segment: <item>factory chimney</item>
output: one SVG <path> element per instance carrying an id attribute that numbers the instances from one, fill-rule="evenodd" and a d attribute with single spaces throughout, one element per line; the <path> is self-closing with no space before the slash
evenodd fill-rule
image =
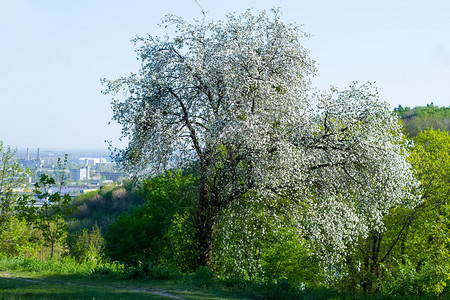
<path id="1" fill-rule="evenodd" d="M 39 148 L 37 148 L 37 160 L 41 159 L 40 158 L 39 155 L 40 157 L 39 153 L 40 155 L 39 151 L 40 153 Z"/>
<path id="2" fill-rule="evenodd" d="M 25 160 L 29 161 L 30 160 L 29 149 L 28 147 L 27 150 L 27 159 Z"/>

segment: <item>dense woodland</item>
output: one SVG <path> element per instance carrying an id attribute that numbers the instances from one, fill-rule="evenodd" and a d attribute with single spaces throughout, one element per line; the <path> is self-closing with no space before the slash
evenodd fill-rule
<path id="1" fill-rule="evenodd" d="M 168 16 L 167 23 L 176 24 L 178 34 L 172 41 L 153 37 L 136 39 L 143 45 L 138 51 L 142 64 L 141 74 L 106 82 L 108 93 L 115 95 L 124 90 L 125 100 L 113 100 L 114 117 L 123 127 L 124 136 L 130 137 L 129 147 L 116 153 L 116 159 L 125 168 L 135 171 L 136 177 L 119 185 L 107 185 L 74 199 L 58 194 L 47 194 L 47 188 L 55 183 L 55 179 L 43 176 L 35 188 L 36 197 L 47 200 L 43 206 L 33 206 L 36 199 L 14 193 L 26 174 L 12 157 L 13 150 L 2 145 L 0 240 L 0 254 L 6 257 L 27 257 L 44 260 L 61 260 L 69 257 L 81 264 L 90 263 L 94 273 L 103 272 L 114 262 L 128 278 L 146 277 L 155 268 L 164 267 L 178 274 L 205 273 L 216 280 L 234 280 L 272 284 L 300 290 L 322 288 L 361 294 L 400 296 L 408 295 L 449 297 L 450 261 L 450 107 L 439 107 L 432 104 L 412 108 L 399 106 L 392 112 L 370 84 L 354 84 L 344 91 L 332 90 L 308 101 L 308 77 L 315 72 L 314 62 L 300 44 L 303 33 L 282 23 L 275 9 L 273 18 L 265 14 L 253 16 L 248 12 L 240 16 L 231 16 L 223 23 L 187 23 L 178 17 Z"/>
<path id="2" fill-rule="evenodd" d="M 432 128 L 435 130 L 450 131 L 450 107 L 443 107 L 435 106 L 432 102 L 424 106 L 420 106 L 412 108 L 408 107 L 402 107 L 401 105 L 394 109 L 394 113 L 395 113 L 402 119 L 402 123 L 404 127 L 406 132 L 410 138 L 414 138 L 416 136 L 422 131 L 426 129 Z"/>

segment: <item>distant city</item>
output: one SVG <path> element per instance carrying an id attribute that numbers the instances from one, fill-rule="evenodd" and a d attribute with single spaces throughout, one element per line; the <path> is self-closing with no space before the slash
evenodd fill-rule
<path id="1" fill-rule="evenodd" d="M 23 168 L 30 170 L 30 175 L 28 178 L 28 188 L 31 188 L 39 179 L 42 174 L 52 176 L 59 184 L 58 191 L 65 194 L 67 193 L 73 196 L 86 192 L 98 189 L 100 185 L 116 182 L 120 182 L 131 177 L 130 174 L 119 171 L 115 163 L 111 161 L 108 151 L 92 150 L 56 150 L 35 148 L 35 149 L 25 148 L 27 149 L 19 149 L 16 153 L 16 157 Z M 58 158 L 61 163 L 61 167 L 58 166 Z M 67 162 L 64 164 L 65 157 L 67 155 Z"/>

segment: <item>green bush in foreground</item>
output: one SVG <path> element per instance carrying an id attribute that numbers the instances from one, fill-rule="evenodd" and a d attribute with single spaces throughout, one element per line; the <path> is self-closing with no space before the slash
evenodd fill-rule
<path id="1" fill-rule="evenodd" d="M 194 176 L 180 172 L 174 173 L 168 171 L 164 174 L 144 181 L 142 189 L 144 204 L 134 208 L 118 217 L 117 221 L 110 225 L 105 236 L 106 241 L 105 252 L 110 259 L 122 261 L 137 266 L 141 262 L 149 262 L 155 265 L 166 264 L 173 264 L 184 272 L 195 270 L 198 257 L 194 226 L 195 207 L 192 202 L 197 191 L 197 180 Z"/>
<path id="2" fill-rule="evenodd" d="M 95 223 L 91 230 L 87 229 L 81 230 L 74 234 L 68 235 L 67 242 L 69 249 L 70 254 L 79 262 L 87 261 L 96 263 L 102 261 L 103 249 L 105 245 L 105 240 L 101 234 L 100 229 Z"/>

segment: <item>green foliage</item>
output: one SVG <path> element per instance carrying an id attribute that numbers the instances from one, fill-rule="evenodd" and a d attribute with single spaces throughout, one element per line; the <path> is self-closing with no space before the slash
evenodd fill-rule
<path id="1" fill-rule="evenodd" d="M 399 296 L 412 295 L 420 296 L 433 295 L 440 295 L 446 285 L 446 282 L 436 281 L 436 266 L 426 262 L 419 268 L 405 255 L 401 260 L 395 260 L 395 265 L 391 268 L 384 268 L 385 276 L 386 277 L 381 283 L 381 293 L 385 295 L 395 295 Z"/>
<path id="2" fill-rule="evenodd" d="M 396 264 L 394 260 L 399 258 L 402 254 L 404 242 L 408 233 L 410 223 L 411 225 L 413 209 L 400 206 L 390 210 L 389 214 L 385 215 L 384 220 L 385 230 L 371 231 L 367 237 L 360 239 L 356 247 L 350 252 L 346 256 L 345 264 L 340 267 L 335 285 L 343 289 L 356 292 L 380 293 L 380 282 L 385 281 L 382 265 L 390 268 Z"/>
<path id="3" fill-rule="evenodd" d="M 319 286 L 325 280 L 320 260 L 315 256 L 313 244 L 300 236 L 295 228 L 290 226 L 290 221 L 288 217 L 277 221 L 265 208 L 263 202 L 247 202 L 244 196 L 236 209 L 228 209 L 223 211 L 218 223 L 214 252 L 215 256 L 215 270 L 221 278 L 239 278 L 258 281 L 263 280 L 269 282 L 280 283 L 284 282 L 296 286 L 310 287 Z M 271 205 L 280 205 L 280 210 L 284 203 L 283 199 L 279 198 Z"/>
<path id="4" fill-rule="evenodd" d="M 19 165 L 18 160 L 14 158 L 16 151 L 12 150 L 9 146 L 4 146 L 2 141 L 0 141 L 0 235 L 2 235 L 4 230 L 9 230 L 11 227 L 10 221 L 16 222 L 10 219 L 14 217 L 14 214 L 16 202 L 22 197 L 14 190 L 22 188 L 25 186 L 26 178 L 31 174 L 27 171 L 22 169 Z"/>
<path id="5" fill-rule="evenodd" d="M 110 299 L 128 297 L 121 293 L 117 295 L 107 292 L 111 289 L 120 291 L 125 285 L 129 289 L 148 289 L 150 279 L 152 289 L 157 289 L 189 299 L 345 299 L 424 299 L 424 297 L 409 295 L 402 296 L 391 294 L 372 296 L 367 294 L 357 293 L 352 294 L 329 288 L 307 288 L 296 286 L 285 281 L 275 283 L 250 281 L 237 278 L 222 279 L 218 278 L 206 267 L 200 267 L 195 273 L 181 276 L 175 267 L 154 267 L 142 264 L 138 267 L 126 268 L 124 264 L 112 263 L 104 263 L 97 265 L 88 262 L 78 263 L 75 259 L 68 257 L 62 260 L 51 260 L 43 261 L 38 259 L 14 258 L 0 258 L 0 272 L 17 277 L 28 277 L 39 278 L 42 287 L 30 289 L 13 281 L 0 281 L 0 289 L 3 295 L 8 295 L 7 299 L 22 299 L 31 297 L 41 299 L 41 294 L 43 299 L 52 299 L 64 297 L 73 297 L 73 299 L 91 299 L 93 295 L 97 298 L 106 298 Z M 95 285 L 101 292 L 94 294 L 87 292 L 86 280 L 90 280 L 88 285 Z M 75 291 L 68 293 L 67 289 L 78 284 L 83 292 Z M 54 282 L 65 283 L 51 291 Z M 30 293 L 12 292 L 16 288 L 20 291 L 30 291 Z M 135 295 L 129 295 L 130 299 L 136 299 Z M 50 281 L 45 280 L 45 277 L 51 277 Z M 131 285 L 129 278 L 134 280 Z M 66 284 L 68 279 L 71 284 Z M 145 299 L 151 296 L 147 294 Z M 135 276 L 131 276 L 134 272 Z"/>
<path id="6" fill-rule="evenodd" d="M 278 225 L 264 208 L 264 202 L 253 202 L 248 200 L 251 198 L 244 195 L 240 200 L 239 204 L 230 206 L 222 211 L 219 217 L 214 243 L 214 263 L 215 271 L 223 278 L 233 277 L 251 280 L 263 277 L 261 255 L 266 248 L 276 237 L 275 231 Z"/>
<path id="7" fill-rule="evenodd" d="M 214 248 L 214 269 L 221 278 L 241 278 L 249 280 L 263 280 L 277 283 L 285 281 L 296 286 L 318 286 L 323 278 L 323 273 L 319 259 L 315 257 L 312 243 L 301 237 L 296 229 L 291 226 L 291 221 L 288 216 L 281 218 L 274 218 L 274 211 L 281 212 L 286 201 L 280 197 L 272 201 L 249 201 L 251 197 L 244 195 L 238 204 L 222 211 L 218 224 Z M 267 210 L 267 205 L 273 206 L 271 211 Z"/>
<path id="8" fill-rule="evenodd" d="M 422 197 L 422 202 L 415 207 L 401 206 L 391 209 L 390 213 L 384 217 L 385 230 L 372 231 L 367 238 L 361 240 L 353 252 L 348 254 L 345 266 L 341 273 L 339 286 L 344 287 L 349 290 L 392 295 L 442 295 L 450 278 L 450 136 L 448 132 L 430 130 L 419 133 L 414 140 L 415 146 L 409 158 L 418 180 L 421 182 L 419 192 Z"/>
<path id="9" fill-rule="evenodd" d="M 50 257 L 53 257 L 55 246 L 66 236 L 67 230 L 66 220 L 76 212 L 77 208 L 71 205 L 72 199 L 68 194 L 61 196 L 59 192 L 51 193 L 48 190 L 49 187 L 55 185 L 55 180 L 47 175 L 41 175 L 40 180 L 35 185 L 34 193 L 40 201 L 40 205 L 38 205 L 35 197 L 25 197 L 19 201 L 17 208 L 20 217 L 24 219 L 30 225 L 39 230 L 42 234 L 44 240 L 50 245 L 51 249 Z"/>
<path id="10" fill-rule="evenodd" d="M 180 273 L 179 269 L 173 266 L 161 265 L 160 266 L 156 266 L 149 269 L 148 271 L 148 275 L 150 279 L 163 280 L 170 280 L 179 279 L 181 274 Z"/>
<path id="11" fill-rule="evenodd" d="M 79 276 L 89 276 L 100 277 L 106 273 L 110 276 L 118 277 L 123 276 L 125 270 L 125 266 L 121 264 L 104 262 L 98 263 L 94 263 L 89 261 L 79 262 L 74 258 L 70 256 L 67 256 L 61 259 L 49 259 L 45 260 L 33 258 L 26 258 L 18 256 L 19 257 L 7 258 L 0 258 L 0 271 L 9 270 L 17 270 L 23 272 L 34 272 L 42 274 L 62 275 Z"/>
<path id="12" fill-rule="evenodd" d="M 74 216 L 75 220 L 70 222 L 69 223 L 69 232 L 73 233 L 85 229 L 91 229 L 96 223 L 102 233 L 106 232 L 109 225 L 116 221 L 119 215 L 126 211 L 131 207 L 142 204 L 142 198 L 138 191 L 135 183 L 131 181 L 126 181 L 122 185 L 112 184 L 102 185 L 99 190 L 86 193 L 79 196 L 74 199 L 74 205 L 78 207 L 78 212 Z"/>
<path id="13" fill-rule="evenodd" d="M 158 264 L 173 263 L 183 271 L 187 271 L 195 268 L 196 252 L 195 237 L 193 227 L 193 215 L 195 208 L 193 201 L 197 192 L 197 179 L 191 175 L 183 175 L 181 171 L 174 173 L 169 171 L 164 174 L 144 181 L 142 189 L 142 196 L 145 202 L 143 205 L 133 208 L 130 212 L 122 214 L 117 221 L 109 226 L 106 236 L 106 252 L 109 257 L 115 260 L 124 261 L 128 263 L 137 264 L 142 261 Z"/>
<path id="14" fill-rule="evenodd" d="M 106 235 L 106 252 L 107 256 L 114 260 L 118 260 L 133 264 L 136 264 L 140 261 L 160 261 L 162 249 L 160 245 L 162 235 L 160 224 L 152 216 L 147 213 L 146 206 L 133 209 L 131 213 L 125 213 L 120 216 L 117 221 L 109 226 Z"/>
<path id="15" fill-rule="evenodd" d="M 416 146 L 411 155 L 411 161 L 421 182 L 421 186 L 423 202 L 417 209 L 418 217 L 412 225 L 410 231 L 410 237 L 407 241 L 406 252 L 419 273 L 425 268 L 432 268 L 433 272 L 429 272 L 429 281 L 423 287 L 426 291 L 435 294 L 440 294 L 446 284 L 450 279 L 450 133 L 441 131 L 437 131 L 430 129 L 419 134 L 414 141 Z"/>
<path id="16" fill-rule="evenodd" d="M 197 285 L 204 287 L 206 287 L 212 284 L 216 276 L 215 275 L 213 271 L 209 268 L 205 266 L 199 266 L 192 275 L 192 278 Z"/>
<path id="17" fill-rule="evenodd" d="M 432 103 L 425 106 L 418 106 L 413 108 L 405 107 L 400 106 L 394 109 L 394 113 L 396 113 L 401 119 L 406 132 L 412 138 L 416 137 L 421 131 L 426 130 L 431 128 L 438 129 L 446 131 L 450 131 L 450 106 L 448 107 L 443 106 L 443 107 L 436 106 Z"/>
<path id="18" fill-rule="evenodd" d="M 433 115 L 438 117 L 445 118 L 450 117 L 450 106 L 448 107 L 444 107 L 446 106 L 441 107 L 434 105 L 431 101 L 431 104 L 427 104 L 426 106 L 420 106 L 414 107 L 412 110 L 409 106 L 404 108 L 400 105 L 396 108 L 394 109 L 394 113 L 398 114 L 397 115 L 406 119 L 412 118 L 413 116 L 420 117 Z"/>
<path id="19" fill-rule="evenodd" d="M 266 251 L 264 251 L 262 259 L 262 266 L 264 273 L 264 277 L 269 281 L 279 283 L 285 281 L 296 286 L 315 287 L 323 285 L 324 279 L 324 271 L 319 259 L 315 256 L 312 245 L 305 240 L 301 239 L 291 231 L 281 231 L 276 242 L 268 246 Z"/>
<path id="20" fill-rule="evenodd" d="M 32 239 L 36 237 L 36 233 L 27 226 L 26 222 L 15 217 L 11 217 L 8 222 L 9 223 L 4 224 L 3 229 L 0 235 L 0 254 L 10 257 L 21 255 L 31 255 L 34 251 L 35 247 L 35 243 Z"/>
<path id="21" fill-rule="evenodd" d="M 194 227 L 193 218 L 190 211 L 186 210 L 186 211 L 174 214 L 171 223 L 164 236 L 164 240 L 166 244 L 164 248 L 164 260 L 167 263 L 174 263 L 179 267 L 182 272 L 188 272 L 195 269 L 197 265 L 199 253 L 198 250 Z"/>
<path id="22" fill-rule="evenodd" d="M 102 261 L 103 251 L 105 245 L 105 241 L 100 231 L 100 228 L 95 224 L 91 230 L 85 229 L 74 234 L 70 234 L 67 238 L 67 242 L 69 249 L 69 253 L 79 262 L 87 261 L 96 263 Z"/>
<path id="23" fill-rule="evenodd" d="M 138 279 L 155 280 L 175 280 L 180 278 L 181 274 L 178 268 L 173 265 L 159 265 L 153 266 L 152 264 L 139 262 L 139 265 L 135 266 L 130 266 L 125 269 L 124 274 L 124 278 L 136 280 Z"/>

